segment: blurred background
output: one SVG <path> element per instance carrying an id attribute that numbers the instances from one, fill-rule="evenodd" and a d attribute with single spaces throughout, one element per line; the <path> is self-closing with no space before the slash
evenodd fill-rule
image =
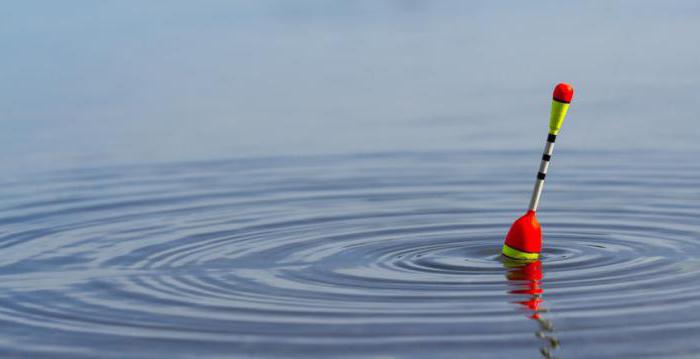
<path id="1" fill-rule="evenodd" d="M 577 93 L 562 135 L 565 148 L 590 151 L 607 147 L 627 151 L 699 151 L 696 115 L 700 26 L 700 3 L 692 1 L 598 1 L 587 2 L 397 1 L 85 1 L 26 1 L 5 3 L 0 14 L 0 124 L 1 159 L 5 173 L 121 164 L 306 155 L 458 150 L 521 150 L 538 152 L 544 141 L 551 91 L 556 82 L 571 82 Z"/>

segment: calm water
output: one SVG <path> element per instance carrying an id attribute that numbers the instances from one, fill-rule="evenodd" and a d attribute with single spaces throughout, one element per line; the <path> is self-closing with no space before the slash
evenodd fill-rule
<path id="1" fill-rule="evenodd" d="M 700 8 L 692 2 L 518 5 L 514 3 L 378 1 L 227 2 L 70 2 L 13 3 L 0 14 L 0 41 L 6 51 L 0 58 L 0 111 L 3 172 L 0 176 L 0 351 L 2 357 L 185 357 L 550 358 L 695 357 L 700 349 L 700 153 L 697 114 L 700 49 L 693 40 L 700 31 Z M 545 137 L 551 87 L 562 80 L 573 83 L 578 93 L 558 141 L 538 217 L 545 233 L 543 260 L 524 267 L 500 261 L 498 254 L 506 231 L 527 205 Z"/>

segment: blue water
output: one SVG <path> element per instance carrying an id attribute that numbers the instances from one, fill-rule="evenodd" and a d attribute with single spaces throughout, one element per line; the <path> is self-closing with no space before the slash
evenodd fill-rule
<path id="1" fill-rule="evenodd" d="M 490 358 L 494 357 L 557 358 L 694 357 L 700 348 L 700 225 L 700 175 L 697 114 L 700 47 L 693 45 L 700 28 L 700 9 L 694 2 L 610 2 L 596 4 L 379 1 L 307 1 L 205 2 L 14 2 L 0 13 L 0 113 L 3 172 L 0 176 L 0 352 L 3 357 L 145 357 Z M 538 216 L 545 232 L 543 259 L 527 267 L 501 261 L 498 254 L 507 229 L 526 208 L 544 142 L 552 86 L 561 80 L 574 84 L 576 95 L 555 150 Z"/>

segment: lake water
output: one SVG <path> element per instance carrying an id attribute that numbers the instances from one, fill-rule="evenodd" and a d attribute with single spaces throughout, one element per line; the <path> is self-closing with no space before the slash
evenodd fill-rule
<path id="1" fill-rule="evenodd" d="M 616 2 L 587 4 L 393 1 L 208 2 L 16 2 L 0 13 L 0 113 L 3 173 L 0 177 L 0 355 L 7 357 L 311 357 L 422 358 L 541 357 L 582 358 L 695 357 L 700 347 L 700 146 L 697 120 L 700 7 L 693 2 Z M 562 81 L 573 83 L 577 93 L 557 143 L 538 216 L 545 232 L 543 260 L 524 266 L 500 261 L 499 250 L 508 227 L 526 208 L 545 139 L 552 87 Z"/>

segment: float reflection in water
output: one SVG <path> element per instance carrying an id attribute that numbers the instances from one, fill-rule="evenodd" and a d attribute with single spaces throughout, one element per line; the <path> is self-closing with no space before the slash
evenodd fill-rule
<path id="1" fill-rule="evenodd" d="M 523 298 L 513 302 L 521 308 L 525 310 L 529 318 L 538 322 L 539 327 L 535 334 L 537 338 L 540 338 L 545 344 L 539 349 L 543 357 L 548 358 L 555 358 L 555 350 L 559 348 L 560 344 L 554 334 L 554 327 L 551 321 L 541 316 L 548 310 L 544 307 L 543 296 L 543 290 L 541 286 L 542 278 L 542 265 L 540 260 L 530 262 L 526 262 L 504 259 L 503 264 L 507 270 L 506 277 L 508 281 L 509 289 L 508 293 Z"/>

